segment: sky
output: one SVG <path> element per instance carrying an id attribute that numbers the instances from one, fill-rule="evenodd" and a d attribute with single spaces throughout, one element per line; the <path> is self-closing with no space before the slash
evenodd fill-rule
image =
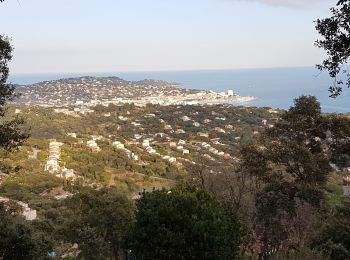
<path id="1" fill-rule="evenodd" d="M 329 8 L 335 5 L 336 0 L 73 0 L 48 1 L 38 0 L 7 0 L 0 4 L 0 33 L 10 36 L 15 49 L 10 68 L 12 74 L 33 73 L 116 72 L 121 71 L 153 71 L 258 68 L 313 66 L 324 58 L 324 52 L 314 47 L 314 41 L 318 38 L 314 22 L 318 18 L 329 17 Z"/>

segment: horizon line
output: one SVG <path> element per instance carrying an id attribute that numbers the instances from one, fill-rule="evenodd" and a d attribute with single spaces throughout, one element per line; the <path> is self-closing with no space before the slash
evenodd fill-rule
<path id="1" fill-rule="evenodd" d="M 267 69 L 265 70 L 274 69 L 286 69 L 309 68 L 313 68 L 318 69 L 314 66 L 309 65 L 311 66 L 282 66 L 262 67 L 240 68 L 233 68 L 211 69 L 186 69 L 182 70 L 178 69 L 170 70 L 172 69 L 156 70 L 132 70 L 110 71 L 84 71 L 62 72 L 41 72 L 43 73 L 37 72 L 29 72 L 9 73 L 9 77 L 17 75 L 42 75 L 63 74 L 86 74 L 86 76 L 89 76 L 89 74 L 98 73 L 96 74 L 104 73 L 102 74 L 113 73 L 143 73 L 166 72 L 178 72 L 211 71 L 229 71 L 252 70 L 262 70 Z"/>

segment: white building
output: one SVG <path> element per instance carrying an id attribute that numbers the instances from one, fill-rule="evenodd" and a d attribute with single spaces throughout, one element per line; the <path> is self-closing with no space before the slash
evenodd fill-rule
<path id="1" fill-rule="evenodd" d="M 51 173 L 59 172 L 61 169 L 60 170 L 59 160 L 61 155 L 61 151 L 60 146 L 62 146 L 64 144 L 56 141 L 57 140 L 52 140 L 49 145 L 49 157 L 46 163 L 45 167 L 45 171 L 49 171 Z"/>
<path id="2" fill-rule="evenodd" d="M 46 163 L 45 167 L 45 171 L 47 171 L 51 173 L 55 173 L 60 171 L 61 168 L 60 167 L 59 163 L 57 159 L 51 159 L 49 158 Z"/>
<path id="3" fill-rule="evenodd" d="M 177 150 L 182 151 L 184 150 L 184 147 L 182 146 L 177 146 Z"/>
<path id="4" fill-rule="evenodd" d="M 67 133 L 67 136 L 74 137 L 72 138 L 77 138 L 77 134 L 75 133 Z"/>
<path id="5" fill-rule="evenodd" d="M 26 220 L 31 221 L 36 219 L 37 218 L 37 214 L 36 210 L 30 208 L 27 203 L 26 203 L 19 201 L 14 201 L 15 203 L 21 207 L 22 211 L 22 215 Z M 11 200 L 7 198 L 3 197 L 0 197 L 0 203 L 9 203 Z"/>
<path id="6" fill-rule="evenodd" d="M 89 140 L 88 142 L 87 140 L 87 145 L 90 149 L 91 147 L 91 150 L 95 152 L 99 152 L 101 150 L 99 146 L 97 144 L 95 140 Z"/>
<path id="7" fill-rule="evenodd" d="M 118 149 L 125 149 L 125 145 L 123 144 L 119 141 L 116 141 L 111 144 Z"/>
<path id="8" fill-rule="evenodd" d="M 175 163 L 176 162 L 176 158 L 175 157 L 171 157 L 167 160 L 171 163 Z"/>
<path id="9" fill-rule="evenodd" d="M 191 120 L 188 116 L 185 116 L 181 117 L 182 120 L 186 122 L 186 121 L 190 121 Z"/>

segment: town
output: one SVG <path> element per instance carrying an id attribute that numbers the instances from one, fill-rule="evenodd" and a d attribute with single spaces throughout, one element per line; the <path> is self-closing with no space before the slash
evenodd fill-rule
<path id="1" fill-rule="evenodd" d="M 98 105 L 121 104 L 132 103 L 138 106 L 144 106 L 148 104 L 173 105 L 209 104 L 232 103 L 238 104 L 253 101 L 256 97 L 244 97 L 238 96 L 232 89 L 225 92 L 220 92 L 197 90 L 181 88 L 178 84 L 157 80 L 128 81 L 115 77 L 82 77 L 75 78 L 47 81 L 31 85 L 21 86 L 16 86 L 17 93 L 20 94 L 20 98 L 15 101 L 16 104 L 37 105 L 45 107 L 65 107 L 69 106 L 86 107 L 92 107 Z"/>

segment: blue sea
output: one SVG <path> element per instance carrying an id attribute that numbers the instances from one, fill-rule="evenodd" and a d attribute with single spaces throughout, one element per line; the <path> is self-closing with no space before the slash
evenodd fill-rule
<path id="1" fill-rule="evenodd" d="M 9 82 L 19 84 L 29 84 L 47 80 L 52 80 L 70 77 L 85 76 L 117 76 L 126 80 L 156 79 L 179 83 L 186 88 L 211 90 L 216 91 L 224 91 L 232 88 L 236 93 L 242 96 L 253 96 L 257 97 L 257 101 L 251 102 L 246 104 L 252 106 L 267 107 L 287 109 L 293 104 L 293 99 L 301 95 L 315 95 L 321 103 L 323 111 L 328 112 L 350 112 L 350 89 L 345 89 L 343 95 L 335 99 L 329 97 L 328 87 L 332 84 L 332 80 L 326 72 L 321 72 L 311 67 L 301 67 L 297 68 L 282 68 L 260 69 L 221 70 L 181 71 L 145 72 L 113 72 L 99 73 L 31 74 L 19 74 L 10 76 Z"/>

